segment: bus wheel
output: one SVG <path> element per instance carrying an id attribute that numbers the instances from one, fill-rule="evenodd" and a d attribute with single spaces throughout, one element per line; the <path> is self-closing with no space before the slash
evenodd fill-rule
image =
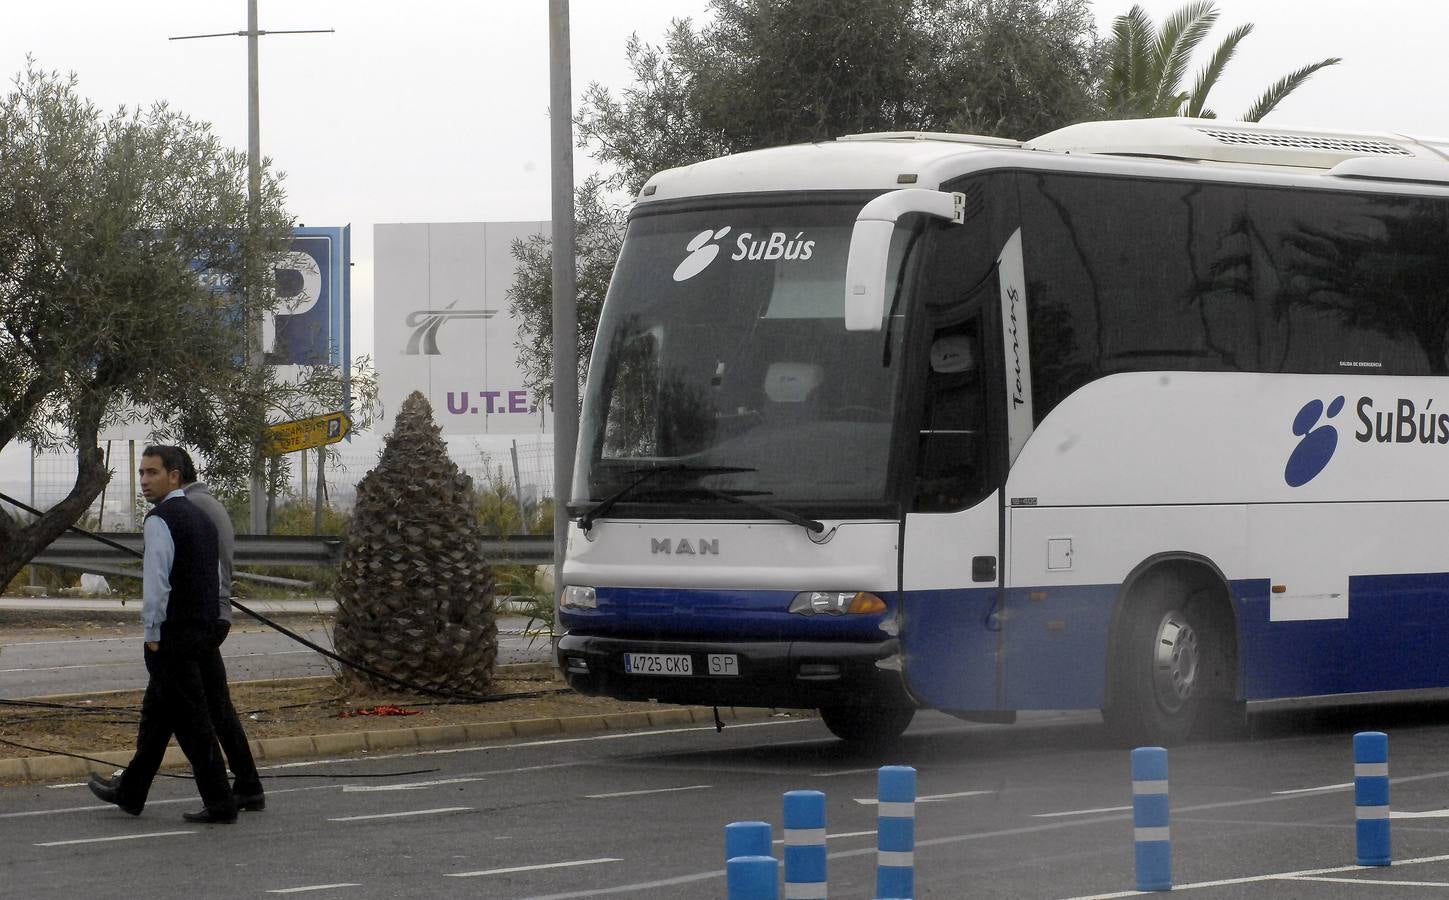
<path id="1" fill-rule="evenodd" d="M 1187 603 L 1186 591 L 1177 583 L 1166 580 L 1151 601 L 1131 612 L 1122 641 L 1111 703 L 1104 713 L 1108 726 L 1135 745 L 1152 744 L 1169 745 L 1185 741 L 1202 708 L 1207 678 L 1205 660 L 1212 637 L 1196 607 Z"/>
<path id="2" fill-rule="evenodd" d="M 820 708 L 821 717 L 828 729 L 838 738 L 848 743 L 862 745 L 873 745 L 887 743 L 899 737 L 909 725 L 916 710 L 909 707 L 895 707 L 847 705 Z"/>

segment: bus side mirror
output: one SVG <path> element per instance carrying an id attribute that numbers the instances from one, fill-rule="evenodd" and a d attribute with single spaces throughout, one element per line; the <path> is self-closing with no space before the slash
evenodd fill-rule
<path id="1" fill-rule="evenodd" d="M 846 270 L 845 299 L 845 323 L 847 331 L 880 331 L 886 307 L 891 244 L 897 221 L 903 215 L 918 213 L 948 220 L 956 224 L 964 222 L 965 194 L 913 188 L 892 191 L 875 198 L 865 205 L 858 215 L 852 233 Z"/>

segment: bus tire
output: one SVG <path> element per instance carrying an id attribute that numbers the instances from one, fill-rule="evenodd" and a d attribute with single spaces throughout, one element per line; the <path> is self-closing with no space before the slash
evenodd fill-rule
<path id="1" fill-rule="evenodd" d="M 915 710 L 910 707 L 898 707 L 851 705 L 821 707 L 820 714 L 826 726 L 836 737 L 847 743 L 864 746 L 886 744 L 901 736 L 912 720 Z"/>
<path id="2" fill-rule="evenodd" d="M 1208 676 L 1206 661 L 1217 639 L 1201 604 L 1193 603 L 1185 584 L 1165 574 L 1144 585 L 1146 599 L 1128 610 L 1119 644 L 1114 681 L 1104 719 L 1113 732 L 1133 746 L 1178 744 L 1187 739 L 1204 707 Z"/>

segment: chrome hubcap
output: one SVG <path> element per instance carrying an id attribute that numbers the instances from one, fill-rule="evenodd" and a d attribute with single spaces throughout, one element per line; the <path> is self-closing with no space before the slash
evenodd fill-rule
<path id="1" fill-rule="evenodd" d="M 1180 612 L 1173 610 L 1164 615 L 1157 630 L 1153 648 L 1154 691 L 1158 703 L 1165 712 L 1174 713 L 1180 710 L 1193 694 L 1199 673 L 1199 653 L 1198 636 L 1187 620 Z"/>

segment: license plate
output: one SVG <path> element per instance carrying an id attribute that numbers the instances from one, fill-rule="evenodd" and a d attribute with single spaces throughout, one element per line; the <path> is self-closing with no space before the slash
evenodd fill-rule
<path id="1" fill-rule="evenodd" d="M 736 654 L 708 654 L 708 674 L 712 676 L 739 676 L 739 668 Z"/>
<path id="2" fill-rule="evenodd" d="M 691 657 L 686 654 L 625 653 L 624 658 L 624 666 L 626 673 L 645 675 L 688 676 L 693 674 Z"/>

